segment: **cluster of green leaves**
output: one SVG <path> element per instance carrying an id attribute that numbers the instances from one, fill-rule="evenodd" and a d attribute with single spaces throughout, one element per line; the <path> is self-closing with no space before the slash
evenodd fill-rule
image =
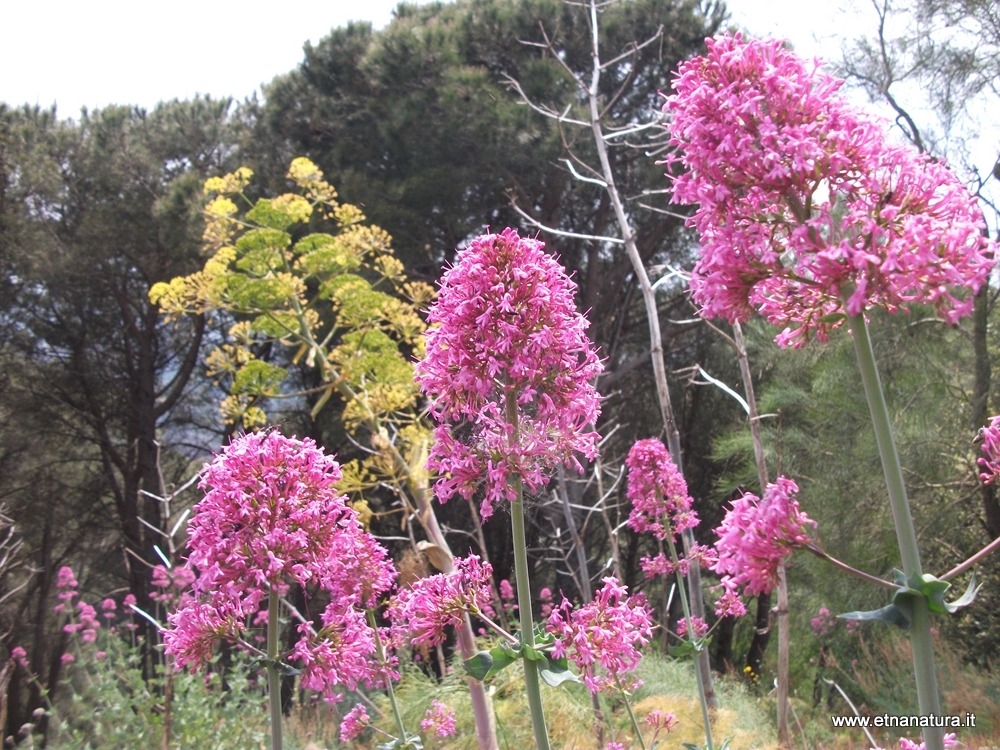
<path id="1" fill-rule="evenodd" d="M 168 699 L 170 747 L 191 748 L 263 747 L 268 735 L 268 723 L 262 699 L 244 659 L 237 657 L 234 664 L 222 671 L 218 658 L 210 675 L 183 671 L 167 673 L 162 663 L 157 664 L 155 677 L 147 680 L 143 678 L 142 653 L 137 643 L 107 629 L 100 629 L 96 643 L 82 643 L 76 635 L 71 650 L 77 660 L 68 666 L 61 684 L 50 698 L 48 746 L 62 750 L 86 750 L 97 747 L 123 750 L 160 745 L 166 730 Z M 169 680 L 170 698 L 165 692 Z"/>
<path id="2" fill-rule="evenodd" d="M 246 194 L 253 173 L 246 168 L 206 181 L 203 192 L 211 197 L 205 209 L 204 249 L 211 255 L 201 271 L 152 286 L 149 298 L 170 318 L 188 314 L 225 315 L 235 320 L 225 341 L 208 355 L 209 376 L 228 383 L 229 393 L 220 406 L 224 421 L 253 430 L 267 423 L 267 399 L 307 394 L 287 392 L 288 370 L 257 355 L 273 346 L 288 348 L 293 365 L 301 361 L 318 372 L 322 383 L 311 391 L 319 394 L 311 410 L 314 418 L 336 392 L 343 400 L 343 421 L 350 431 L 365 423 L 371 430 L 376 454 L 345 468 L 345 490 L 362 489 L 376 475 L 396 475 L 395 463 L 385 454 L 391 437 L 383 425 L 390 424 L 413 472 L 421 472 L 429 431 L 415 413 L 417 392 L 410 358 L 422 354 L 425 325 L 418 312 L 435 295 L 430 284 L 406 281 L 402 263 L 394 257 L 388 233 L 367 224 L 359 207 L 338 202 L 336 192 L 310 160 L 297 157 L 286 175 L 299 191 L 253 201 Z M 330 232 L 306 230 L 330 227 Z"/>

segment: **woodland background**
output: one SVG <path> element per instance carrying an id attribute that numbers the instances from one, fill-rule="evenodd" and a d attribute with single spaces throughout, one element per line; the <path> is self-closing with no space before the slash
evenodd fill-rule
<path id="1" fill-rule="evenodd" d="M 297 155 L 312 158 L 341 195 L 389 233 L 409 278 L 434 283 L 462 244 L 488 227 L 533 230 L 514 205 L 545 226 L 577 234 L 615 236 L 617 224 L 604 190 L 575 178 L 565 162 L 569 153 L 594 164 L 592 134 L 562 129 L 525 105 L 508 83 L 515 79 L 530 98 L 562 111 L 576 96 L 566 69 L 587 73 L 591 65 L 589 30 L 579 8 L 549 0 L 460 0 L 400 8 L 381 32 L 361 23 L 333 29 L 294 70 L 274 77 L 261 99 L 171 101 L 149 111 L 123 106 L 94 110 L 70 121 L 42 108 L 0 103 L 0 496 L 9 556 L 0 555 L 0 658 L 20 645 L 45 686 L 58 685 L 67 638 L 53 613 L 56 570 L 69 564 L 90 598 L 129 591 L 151 610 L 149 567 L 159 563 L 150 526 L 166 531 L 200 495 L 194 488 L 177 498 L 169 518 L 149 496 L 183 484 L 234 431 L 218 414 L 225 390 L 206 374 L 206 358 L 235 320 L 219 316 L 165 321 L 147 297 L 152 284 L 200 269 L 204 179 L 248 165 L 260 196 L 286 192 L 288 163 Z M 943 572 L 1000 535 L 998 492 L 978 482 L 976 432 L 1000 406 L 997 288 L 992 284 L 976 297 L 975 315 L 951 328 L 918 307 L 905 316 L 874 315 L 873 334 L 928 570 Z M 867 409 L 846 332 L 800 351 L 781 351 L 771 342 L 776 331 L 757 321 L 746 329 L 771 474 L 785 473 L 800 483 L 803 509 L 819 523 L 819 538 L 830 553 L 878 576 L 890 575 L 898 557 Z M 746 416 L 734 398 L 703 379 L 697 367 L 742 393 L 737 362 L 723 336 L 700 319 L 670 268 L 690 268 L 698 248 L 680 207 L 670 205 L 663 165 L 623 137 L 610 153 L 620 191 L 627 197 L 641 255 L 659 285 L 659 310 L 688 478 L 706 544 L 734 493 L 757 486 Z M 847 51 L 841 71 L 895 115 L 900 136 L 950 160 L 982 195 L 988 223 L 995 227 L 996 213 L 985 187 L 1000 177 L 1000 166 L 973 163 L 962 148 L 963 135 L 978 128 L 973 110 L 1000 112 L 1000 21 L 990 0 L 913 0 L 899 7 L 879 6 L 884 15 L 906 20 L 906 37 L 889 38 L 877 28 Z M 601 473 L 607 490 L 633 441 L 661 432 L 646 321 L 637 283 L 622 246 L 543 233 L 546 244 L 574 274 L 591 336 L 604 360 Z M 790 573 L 793 630 L 792 684 L 799 699 L 836 707 L 819 675 L 835 675 L 855 701 L 878 713 L 908 704 L 911 679 L 894 680 L 896 635 L 870 628 L 859 639 L 839 625 L 820 643 L 809 624 L 821 606 L 836 612 L 882 607 L 881 592 L 855 585 L 818 560 L 797 557 Z M 628 55 L 602 78 L 607 122 L 618 127 L 655 118 L 678 62 L 701 52 L 704 38 L 729 27 L 723 4 L 632 0 L 607 7 L 602 18 L 602 49 L 615 52 L 665 29 L 661 41 Z M 959 708 L 1000 715 L 995 665 L 1000 651 L 1000 557 L 979 566 L 983 588 L 975 605 L 937 624 L 949 647 L 947 686 L 968 692 Z M 606 518 L 585 511 L 599 499 L 595 481 L 566 477 L 594 582 L 609 574 L 613 540 L 630 590 L 648 588 L 638 563 L 647 543 L 621 524 L 629 513 L 621 481 Z M 532 581 L 572 597 L 581 595 L 562 505 L 548 493 L 530 505 Z M 346 462 L 362 450 L 345 432 L 336 393 L 316 419 L 309 417 L 316 395 L 268 401 L 269 419 L 286 433 L 311 437 Z M 766 634 L 755 632 L 752 616 L 723 624 L 711 647 L 714 669 L 741 677 L 749 665 L 765 695 L 774 676 Z M 371 527 L 400 553 L 407 547 L 392 493 L 375 489 L 364 495 L 375 514 Z M 8 675 L 6 734 L 12 734 L 40 704 L 40 693 L 16 674 Z M 456 500 L 438 508 L 455 551 L 479 550 L 469 506 Z M 498 579 L 513 577 L 508 522 L 502 512 L 481 528 Z M 254 354 L 290 370 L 297 390 L 318 386 L 315 373 L 277 348 Z M 541 27 L 568 50 L 562 60 L 522 40 L 541 41 Z M 756 604 L 764 631 L 770 602 Z"/>

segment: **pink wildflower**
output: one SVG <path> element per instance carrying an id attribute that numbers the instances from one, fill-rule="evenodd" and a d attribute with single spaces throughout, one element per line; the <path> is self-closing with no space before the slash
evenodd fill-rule
<path id="1" fill-rule="evenodd" d="M 499 585 L 499 589 L 500 597 L 505 600 L 511 600 L 515 599 L 515 594 L 512 585 L 508 579 L 502 579 Z"/>
<path id="2" fill-rule="evenodd" d="M 913 742 L 906 738 L 902 737 L 899 740 L 899 746 L 900 750 L 924 750 L 926 744 Z M 944 734 L 944 746 L 946 750 L 962 747 L 962 743 L 957 741 L 957 735 L 954 733 Z"/>
<path id="3" fill-rule="evenodd" d="M 830 612 L 826 607 L 822 607 L 818 612 L 816 617 L 811 619 L 811 626 L 817 638 L 824 638 L 829 635 L 835 622 Z"/>
<path id="4" fill-rule="evenodd" d="M 11 651 L 11 656 L 17 663 L 19 665 L 24 668 L 28 668 L 29 663 L 27 659 L 27 654 L 24 648 L 20 646 L 16 646 Z"/>
<path id="5" fill-rule="evenodd" d="M 719 617 L 731 616 L 736 617 L 740 617 L 746 614 L 746 608 L 739 595 L 738 586 L 731 577 L 726 576 L 722 578 L 719 586 L 713 588 L 722 588 L 723 592 L 716 601 L 715 608 L 715 614 Z"/>
<path id="6" fill-rule="evenodd" d="M 438 700 L 434 700 L 431 707 L 426 712 L 424 717 L 421 721 L 421 731 L 426 734 L 434 732 L 440 737 L 453 736 L 456 732 L 456 719 L 454 710 Z"/>
<path id="7" fill-rule="evenodd" d="M 95 630 L 91 628 L 89 628 L 82 631 L 81 636 L 81 641 L 85 643 L 94 643 L 96 640 L 97 634 Z"/>
<path id="8" fill-rule="evenodd" d="M 78 602 L 78 609 L 81 623 L 84 627 L 91 628 L 99 627 L 99 623 L 97 619 L 96 611 L 94 607 L 82 601 Z"/>
<path id="9" fill-rule="evenodd" d="M 817 525 L 801 512 L 794 494 L 799 490 L 795 482 L 780 476 L 776 482 L 768 485 L 762 500 L 749 493 L 734 501 L 717 531 L 719 538 L 717 542 L 718 562 L 713 568 L 716 572 L 730 577 L 735 586 L 743 586 L 748 594 L 755 595 L 772 591 L 778 582 L 778 567 L 796 549 L 810 540 L 804 529 L 808 525 Z"/>
<path id="10" fill-rule="evenodd" d="M 356 704 L 348 713 L 342 721 L 340 727 L 340 740 L 345 743 L 358 737 L 370 723 L 370 718 L 365 708 L 362 704 Z"/>
<path id="11" fill-rule="evenodd" d="M 67 665 L 75 662 L 76 660 L 75 656 L 72 653 L 66 652 L 61 655 L 60 660 L 63 665 Z"/>
<path id="12" fill-rule="evenodd" d="M 395 632 L 402 637 L 408 636 L 414 643 L 422 645 L 434 645 L 445 642 L 445 631 L 448 626 L 460 626 L 464 614 L 490 610 L 490 582 L 492 575 L 492 568 L 489 563 L 482 563 L 477 555 L 470 555 L 467 559 L 455 558 L 455 572 L 448 574 L 438 574 L 417 580 L 408 588 L 400 590 L 390 604 L 390 614 Z"/>
<path id="13" fill-rule="evenodd" d="M 665 108 L 672 112 L 670 135 L 685 171 L 674 178 L 674 202 L 699 204 L 689 223 L 700 231 L 703 249 L 692 275 L 691 290 L 706 316 L 745 322 L 755 309 L 774 324 L 786 327 L 777 340 L 780 345 L 803 346 L 812 334 L 823 340 L 845 317 L 876 306 L 892 312 L 909 302 L 934 304 L 942 318 L 951 323 L 971 311 L 972 297 L 955 297 L 955 288 L 978 290 L 988 278 L 992 243 L 982 236 L 983 218 L 975 200 L 945 165 L 907 148 L 886 143 L 882 127 L 837 95 L 843 82 L 818 71 L 819 62 L 807 64 L 777 40 L 745 40 L 738 34 L 707 39 L 708 54 L 682 64 Z"/>
<path id="14" fill-rule="evenodd" d="M 458 253 L 456 264 L 443 276 L 439 297 L 428 313 L 428 322 L 438 325 L 427 333 L 426 358 L 417 365 L 417 382 L 431 400 L 430 410 L 438 425 L 427 466 L 440 473 L 434 490 L 443 503 L 457 493 L 470 499 L 482 482 L 486 485 L 480 513 L 489 519 L 495 502 L 514 499 L 515 491 L 508 478 L 519 475 L 533 492 L 539 490 L 548 482 L 543 473 L 561 462 L 580 471 L 577 453 L 594 458 L 597 434 L 588 428 L 599 415 L 599 398 L 592 382 L 602 368 L 584 332 L 589 323 L 574 308 L 575 285 L 553 257 L 543 252 L 543 242 L 519 237 L 514 229 L 478 237 Z M 507 395 L 517 398 L 516 428 L 506 408 Z"/>
<path id="15" fill-rule="evenodd" d="M 633 506 L 628 521 L 629 527 L 640 533 L 651 533 L 658 539 L 676 538 L 684 529 L 696 527 L 698 520 L 697 515 L 691 510 L 692 500 L 688 493 L 686 482 L 673 462 L 667 449 L 657 438 L 637 441 L 630 450 L 626 462 L 629 471 L 627 496 Z"/>
<path id="16" fill-rule="evenodd" d="M 609 741 L 605 746 L 604 750 L 626 750 L 624 745 L 618 742 L 613 741 Z"/>
<path id="17" fill-rule="evenodd" d="M 652 619 L 642 594 L 629 597 L 627 589 L 612 577 L 606 577 L 602 588 L 596 593 L 593 601 L 574 611 L 569 601 L 564 598 L 562 604 L 549 616 L 547 629 L 558 637 L 552 655 L 558 659 L 568 654 L 580 671 L 584 682 L 593 694 L 603 690 L 630 690 L 641 685 L 641 681 L 629 674 L 637 668 L 641 655 L 638 649 L 652 638 Z M 603 674 L 598 674 L 597 667 L 603 668 Z"/>
<path id="18" fill-rule="evenodd" d="M 137 602 L 136 598 L 133 594 L 129 593 L 124 597 L 123 602 L 123 606 L 127 609 L 131 609 L 131 607 L 135 606 Z"/>
<path id="19" fill-rule="evenodd" d="M 665 729 L 669 734 L 679 723 L 675 714 L 669 713 L 657 709 L 649 712 L 645 719 L 646 725 L 654 728 L 656 734 Z"/>
<path id="20" fill-rule="evenodd" d="M 691 620 L 693 628 L 695 634 L 695 638 L 703 638 L 708 631 L 708 626 L 703 619 L 691 616 Z M 688 634 L 686 618 L 682 618 L 677 625 L 677 635 L 681 638 L 686 638 Z"/>
<path id="21" fill-rule="evenodd" d="M 982 449 L 987 457 L 978 459 L 978 463 L 986 470 L 979 477 L 984 484 L 993 484 L 1000 475 L 1000 416 L 991 417 L 990 425 L 981 429 L 981 433 L 983 441 Z"/>
<path id="22" fill-rule="evenodd" d="M 396 573 L 386 553 L 362 527 L 356 513 L 334 487 L 341 477 L 339 464 L 316 447 L 314 441 L 287 438 L 275 431 L 237 437 L 207 468 L 200 487 L 209 490 L 190 520 L 188 572 L 156 570 L 155 583 L 161 590 L 187 582 L 197 568 L 191 596 L 167 619 L 172 627 L 163 634 L 168 652 L 175 654 L 179 665 L 199 666 L 211 657 L 213 643 L 220 638 L 235 640 L 255 621 L 269 595 L 283 595 L 291 584 L 316 586 L 331 597 L 317 634 L 308 626 L 300 626 L 301 637 L 292 647 L 292 657 L 303 662 L 302 683 L 332 701 L 339 699 L 332 686 L 342 683 L 353 690 L 360 680 L 369 685 L 381 678 L 381 667 L 374 666 L 375 642 L 362 610 L 371 605 L 390 587 Z"/>
<path id="23" fill-rule="evenodd" d="M 78 594 L 75 590 L 78 585 L 71 567 L 63 566 L 58 571 L 56 584 L 58 591 L 57 598 L 63 603 L 70 601 Z M 63 611 L 63 605 L 57 605 L 54 611 L 59 612 Z"/>
<path id="24" fill-rule="evenodd" d="M 113 619 L 115 616 L 115 612 L 118 606 L 113 598 L 107 598 L 103 600 L 101 607 L 103 615 L 106 619 Z"/>
<path id="25" fill-rule="evenodd" d="M 95 656 L 98 661 L 102 661 L 107 658 L 107 653 L 104 651 L 97 651 L 95 655 Z"/>

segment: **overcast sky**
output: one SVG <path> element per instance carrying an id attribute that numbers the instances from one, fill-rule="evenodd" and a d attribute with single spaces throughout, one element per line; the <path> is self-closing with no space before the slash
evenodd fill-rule
<path id="1" fill-rule="evenodd" d="M 81 107 L 97 108 L 113 103 L 151 107 L 159 101 L 193 97 L 196 93 L 245 98 L 275 76 L 293 69 L 301 60 L 305 41 L 317 42 L 332 29 L 351 20 L 370 20 L 377 28 L 389 23 L 395 0 L 300 0 L 284 8 L 273 2 L 226 3 L 185 0 L 166 2 L 138 2 L 134 0 L 50 0 L 43 2 L 0 0 L 0 100 L 12 106 L 26 103 L 47 106 L 56 103 L 61 117 L 77 117 Z M 730 7 L 734 22 L 759 35 L 780 35 L 790 39 L 802 54 L 835 57 L 840 47 L 835 33 L 851 34 L 859 28 L 858 17 L 842 10 L 838 1 L 811 0 L 806 14 L 801 0 L 731 0 Z"/>

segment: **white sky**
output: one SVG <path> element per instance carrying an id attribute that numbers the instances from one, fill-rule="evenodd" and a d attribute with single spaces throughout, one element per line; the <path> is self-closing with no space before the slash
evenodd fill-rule
<path id="1" fill-rule="evenodd" d="M 287 6 L 253 1 L 240 4 L 184 0 L 142 2 L 135 0 L 0 0 L 0 100 L 10 105 L 56 103 L 61 117 L 77 117 L 81 107 L 97 108 L 110 104 L 136 104 L 149 108 L 163 100 L 193 97 L 196 93 L 245 98 L 275 76 L 293 69 L 301 60 L 305 41 L 318 42 L 330 29 L 352 20 L 370 20 L 378 28 L 389 22 L 396 0 L 300 0 Z M 790 38 L 802 54 L 835 56 L 840 46 L 827 35 L 840 29 L 849 33 L 858 28 L 833 0 L 811 0 L 807 14 L 800 0 L 731 0 L 730 7 L 735 22 L 758 34 L 776 34 Z M 824 45 L 815 44 L 814 33 Z"/>
<path id="2" fill-rule="evenodd" d="M 302 61 L 305 41 L 317 42 L 333 28 L 352 20 L 370 20 L 378 29 L 388 23 L 397 0 L 300 0 L 287 6 L 254 0 L 240 4 L 193 0 L 150 1 L 135 0 L 0 0 L 0 101 L 16 107 L 25 103 L 47 107 L 56 102 L 60 117 L 78 117 L 81 107 L 98 108 L 111 104 L 134 104 L 150 109 L 159 101 L 190 98 L 198 93 L 243 100 L 275 76 L 289 71 Z M 801 55 L 838 59 L 844 39 L 875 32 L 876 19 L 868 0 L 728 0 L 733 23 L 755 34 L 788 37 Z M 970 143 L 971 161 L 991 169 L 1000 141 L 996 124 L 1000 117 L 984 117 L 979 143 Z M 955 163 L 959 154 L 948 154 Z"/>

